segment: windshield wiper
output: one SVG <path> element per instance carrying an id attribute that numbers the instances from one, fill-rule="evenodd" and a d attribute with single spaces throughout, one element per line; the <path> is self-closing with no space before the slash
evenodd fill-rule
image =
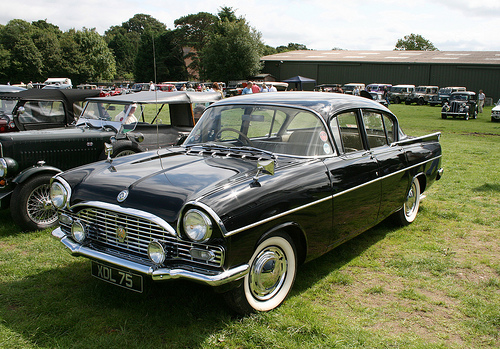
<path id="1" fill-rule="evenodd" d="M 262 153 L 266 154 L 273 158 L 275 157 L 275 154 L 273 152 L 265 150 L 251 146 L 238 146 L 236 147 L 231 147 L 231 150 L 241 151 L 245 151 Z"/>

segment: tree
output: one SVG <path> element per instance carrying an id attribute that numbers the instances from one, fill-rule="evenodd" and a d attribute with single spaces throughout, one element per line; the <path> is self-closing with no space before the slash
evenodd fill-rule
<path id="1" fill-rule="evenodd" d="M 402 39 L 399 39 L 396 44 L 395 50 L 408 50 L 429 51 L 436 51 L 438 50 L 432 43 L 421 36 L 420 34 L 413 34 L 407 35 Z"/>
<path id="2" fill-rule="evenodd" d="M 9 80 L 18 82 L 23 81 L 37 80 L 42 78 L 43 63 L 42 56 L 39 50 L 36 46 L 32 38 L 33 32 L 33 26 L 28 22 L 19 19 L 15 19 L 8 22 L 7 25 L 3 26 L 0 35 L 0 43 L 7 52 L 9 60 L 3 73 Z"/>
<path id="3" fill-rule="evenodd" d="M 136 67 L 136 63 L 137 57 L 143 36 L 147 36 L 150 38 L 166 31 L 166 25 L 149 15 L 143 14 L 136 14 L 127 21 L 122 23 L 121 26 L 114 26 L 105 32 L 105 37 L 109 47 L 113 52 L 115 58 L 117 77 L 131 79 L 136 71 L 140 71 L 140 67 Z"/>
<path id="4" fill-rule="evenodd" d="M 164 32 L 155 36 L 156 37 L 144 35 L 141 40 L 140 47 L 135 64 L 136 69 L 134 73 L 136 80 L 141 81 L 156 81 L 187 80 L 187 71 L 184 62 L 182 49 L 175 40 L 176 34 L 171 31 L 164 31 Z"/>
<path id="5" fill-rule="evenodd" d="M 296 43 L 290 43 L 286 46 L 280 46 L 276 48 L 278 54 L 279 53 L 291 51 L 300 50 L 307 50 L 309 49 L 305 46 L 307 45 Z"/>
<path id="6" fill-rule="evenodd" d="M 71 78 L 80 82 L 109 80 L 113 78 L 116 71 L 116 67 L 114 58 L 103 37 L 98 34 L 94 29 L 83 28 L 82 30 L 76 31 L 73 29 L 63 35 L 64 40 L 62 40 L 63 53 L 63 59 L 67 65 L 63 68 Z"/>
<path id="7" fill-rule="evenodd" d="M 198 53 L 205 45 L 214 26 L 218 21 L 218 17 L 206 12 L 198 12 L 200 13 L 184 16 L 174 21 L 175 29 L 177 40 L 181 46 L 193 48 L 195 50 L 191 50 L 183 57 L 186 59 L 190 59 L 191 61 L 187 67 L 192 71 L 199 72 L 199 58 Z"/>
<path id="8" fill-rule="evenodd" d="M 251 76 L 258 74 L 262 66 L 260 59 L 264 46 L 261 40 L 261 34 L 247 24 L 246 20 L 241 18 L 236 21 L 232 21 L 224 20 L 217 24 L 207 43 L 200 52 L 200 61 L 201 69 L 200 73 L 202 78 L 214 81 L 226 81 L 238 79 L 245 79 Z"/>

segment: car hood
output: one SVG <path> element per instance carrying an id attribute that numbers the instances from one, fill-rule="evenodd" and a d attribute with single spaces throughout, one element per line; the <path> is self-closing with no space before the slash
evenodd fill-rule
<path id="1" fill-rule="evenodd" d="M 114 159 L 110 162 L 99 162 L 68 171 L 61 175 L 72 187 L 71 205 L 93 201 L 99 201 L 150 212 L 170 222 L 176 221 L 181 210 L 185 203 L 196 200 L 201 200 L 203 197 L 243 182 L 251 181 L 257 170 L 257 161 L 248 159 L 224 157 L 216 157 L 185 154 L 183 147 L 157 151 L 152 151 Z M 118 202 L 118 194 L 126 189 L 128 195 L 123 202 Z"/>
<path id="2" fill-rule="evenodd" d="M 500 103 L 498 104 L 492 108 L 492 111 L 499 111 L 500 113 Z"/>

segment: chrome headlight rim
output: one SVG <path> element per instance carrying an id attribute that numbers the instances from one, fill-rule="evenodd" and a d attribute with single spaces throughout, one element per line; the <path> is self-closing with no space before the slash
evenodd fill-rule
<path id="1" fill-rule="evenodd" d="M 68 198 L 68 194 L 69 194 L 67 189 L 61 182 L 57 181 L 53 181 L 50 187 L 50 199 L 52 203 L 57 209 L 61 209 L 65 207 L 67 203 Z"/>
<path id="2" fill-rule="evenodd" d="M 71 235 L 75 241 L 81 244 L 86 240 L 87 236 L 87 230 L 85 226 L 78 220 L 74 221 L 71 227 Z"/>
<path id="3" fill-rule="evenodd" d="M 166 258 L 166 251 L 164 246 L 159 241 L 155 240 L 150 242 L 147 249 L 147 253 L 149 258 L 153 263 L 157 265 L 161 265 L 165 262 Z"/>
<path id="4" fill-rule="evenodd" d="M 182 225 L 184 233 L 190 240 L 194 242 L 201 243 L 208 241 L 212 236 L 213 226 L 212 221 L 209 215 L 202 211 L 196 208 L 192 208 L 187 211 L 184 215 L 182 219 Z"/>
<path id="5" fill-rule="evenodd" d="M 57 208 L 55 209 L 60 209 L 69 208 L 69 203 L 71 196 L 72 192 L 71 188 L 67 182 L 57 175 L 51 179 L 50 188 L 50 194 L 49 192 L 51 203 Z M 65 193 L 66 193 L 63 199 L 63 202 L 60 204 L 55 203 L 52 199 L 52 186 L 56 184 L 54 183 L 57 183 L 62 186 L 62 189 L 63 187 Z M 58 206 L 61 205 L 60 207 Z"/>

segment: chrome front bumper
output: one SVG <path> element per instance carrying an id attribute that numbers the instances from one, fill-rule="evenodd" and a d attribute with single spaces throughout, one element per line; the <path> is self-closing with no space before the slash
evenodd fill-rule
<path id="1" fill-rule="evenodd" d="M 179 268 L 174 269 L 166 268 L 156 268 L 127 260 L 114 256 L 86 247 L 74 242 L 71 238 L 67 237 L 60 228 L 56 228 L 51 234 L 60 239 L 63 244 L 68 248 L 73 256 L 82 256 L 91 259 L 108 263 L 112 265 L 150 276 L 155 281 L 161 281 L 175 279 L 185 279 L 211 286 L 219 286 L 239 279 L 245 276 L 249 270 L 249 264 L 244 264 L 215 275 L 208 275 L 192 271 Z"/>

